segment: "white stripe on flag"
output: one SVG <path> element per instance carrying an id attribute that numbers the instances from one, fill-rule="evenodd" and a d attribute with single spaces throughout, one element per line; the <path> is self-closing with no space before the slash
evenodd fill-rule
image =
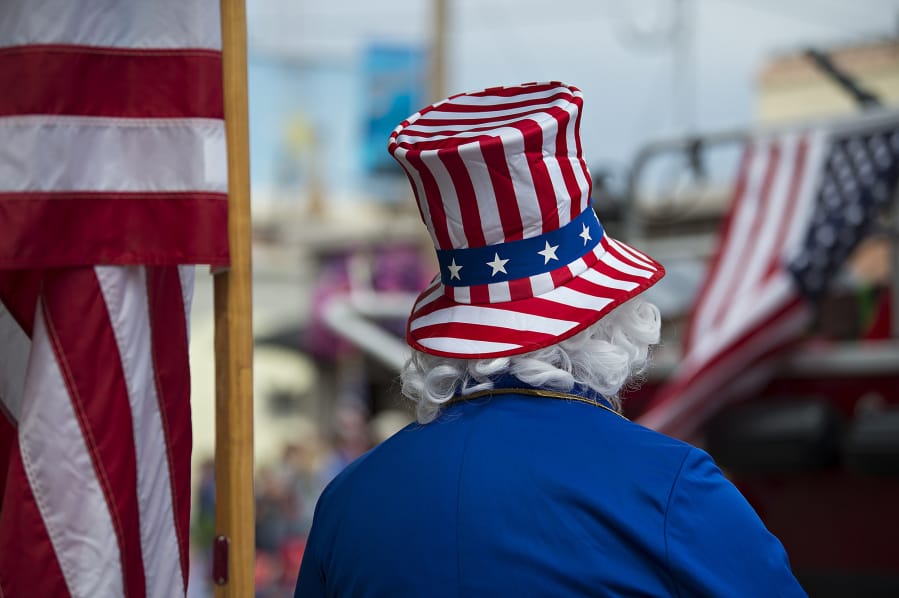
<path id="1" fill-rule="evenodd" d="M 434 231 L 434 227 L 432 223 L 430 211 L 426 195 L 421 181 L 421 177 L 418 175 L 417 170 L 406 158 L 408 150 L 397 147 L 394 153 L 395 158 L 406 173 L 414 188 L 414 191 L 421 214 L 434 246 L 438 246 L 436 235 Z"/>
<path id="2" fill-rule="evenodd" d="M 190 313 L 194 289 L 196 266 L 192 265 L 180 265 L 178 269 L 182 292 L 182 297 L 185 313 L 185 321 L 187 329 L 187 338 L 189 347 L 190 335 Z"/>
<path id="3" fill-rule="evenodd" d="M 702 369 L 702 374 L 676 400 L 669 403 L 662 409 L 651 410 L 639 419 L 639 424 L 682 438 L 689 437 L 704 420 L 700 414 L 718 410 L 739 395 L 729 392 L 729 381 L 746 374 L 748 364 L 753 369 L 759 367 L 758 358 L 767 351 L 797 337 L 808 323 L 810 311 L 806 306 L 799 306 L 754 336 L 745 339 L 741 346 L 712 367 L 704 363 L 685 367 L 679 374 L 685 376 Z M 708 397 L 714 397 L 714 401 L 709 401 Z"/>
<path id="4" fill-rule="evenodd" d="M 723 253 L 719 259 L 717 275 L 704 295 L 699 298 L 700 303 L 691 323 L 691 338 L 697 339 L 709 330 L 718 313 L 724 299 L 723 297 L 734 284 L 734 279 L 740 276 L 743 264 L 738 263 L 747 244 L 752 222 L 769 160 L 769 150 L 773 140 L 767 143 L 761 142 L 755 145 L 747 171 L 745 188 L 742 196 L 733 198 L 735 202 L 740 202 L 737 213 L 732 215 L 730 237 L 723 249 Z"/>
<path id="5" fill-rule="evenodd" d="M 566 266 L 570 275 L 573 277 L 580 276 L 589 269 L 586 262 L 583 257 L 574 260 Z M 604 250 L 599 243 L 592 251 L 586 255 L 595 254 L 597 249 Z"/>
<path id="6" fill-rule="evenodd" d="M 823 171 L 822 163 L 826 158 L 830 140 L 829 135 L 823 131 L 815 131 L 807 135 L 808 148 L 803 171 L 801 175 L 801 185 L 797 199 L 798 204 L 793 218 L 793 222 L 783 248 L 783 257 L 784 263 L 789 263 L 797 256 L 805 240 L 805 234 L 808 230 L 807 226 L 801 226 L 802 223 L 807 223 L 811 221 L 811 212 L 814 208 L 820 179 L 814 174 Z"/>
<path id="7" fill-rule="evenodd" d="M 618 289 L 625 291 L 629 291 L 639 286 L 636 282 L 614 279 L 604 274 L 592 269 L 588 269 L 580 276 L 585 280 L 604 287 Z"/>
<path id="8" fill-rule="evenodd" d="M 442 285 L 439 281 L 434 282 L 420 294 L 420 298 L 414 306 L 413 311 L 417 311 L 436 300 L 444 294 L 444 289 Z"/>
<path id="9" fill-rule="evenodd" d="M 522 132 L 516 128 L 506 131 L 496 133 L 500 135 L 504 135 L 503 148 L 521 221 L 524 225 L 523 238 L 528 238 L 543 234 L 541 209 L 530 168 L 530 162 L 524 152 L 524 138 Z"/>
<path id="10" fill-rule="evenodd" d="M 545 157 L 543 161 L 551 182 L 556 200 L 559 223 L 560 228 L 571 221 L 571 207 L 569 202 L 562 199 L 570 197 L 567 185 L 558 160 L 555 156 L 556 150 L 557 136 L 566 134 L 565 130 L 560 131 L 560 122 L 556 117 L 543 114 L 540 119 L 529 118 L 543 129 L 543 149 Z M 568 102 L 569 112 L 576 110 L 577 106 Z M 573 119 L 568 119 L 567 128 L 574 128 Z M 550 124 L 542 124 L 541 121 L 545 121 Z M 571 198 L 573 202 L 577 198 Z"/>
<path id="11" fill-rule="evenodd" d="M 0 39 L 7 46 L 36 45 L 78 45 L 121 48 L 152 49 L 190 48 L 221 50 L 220 5 L 217 0 L 152 0 L 78 0 L 78 10 L 72 10 L 72 0 L 3 0 L 3 8 L 0 12 Z"/>
<path id="12" fill-rule="evenodd" d="M 727 317 L 719 324 L 710 328 L 694 340 L 694 347 L 684 358 L 688 361 L 704 362 L 715 356 L 720 350 L 742 334 L 744 330 L 750 329 L 767 319 L 774 312 L 792 298 L 796 294 L 793 284 L 786 272 L 778 271 L 765 286 L 758 289 L 750 296 L 741 297 L 727 309 Z"/>
<path id="13" fill-rule="evenodd" d="M 582 293 L 566 287 L 559 287 L 543 295 L 542 298 L 551 301 L 572 307 L 580 308 L 599 311 L 612 302 L 611 298 Z"/>
<path id="14" fill-rule="evenodd" d="M 140 513 L 140 532 L 148 596 L 176 596 L 183 593 L 186 582 L 182 575 L 172 501 L 170 472 L 168 466 L 166 439 L 156 387 L 154 367 L 146 279 L 146 269 L 142 267 L 94 267 L 104 297 L 121 359 L 131 409 L 137 465 L 137 490 Z"/>
<path id="15" fill-rule="evenodd" d="M 508 282 L 499 282 L 495 283 L 489 283 L 487 286 L 489 301 L 491 303 L 507 302 L 511 300 L 511 294 L 510 287 Z"/>
<path id="16" fill-rule="evenodd" d="M 462 217 L 455 185 L 446 167 L 440 159 L 436 152 L 422 152 L 420 157 L 425 166 L 431 173 L 437 186 L 446 217 L 446 226 L 453 248 L 466 248 L 471 245 L 465 235 L 462 224 Z"/>
<path id="17" fill-rule="evenodd" d="M 494 189 L 486 163 L 479 144 L 469 144 L 459 148 L 459 152 L 463 159 L 463 163 L 467 171 L 475 193 L 481 224 L 481 228 L 488 245 L 503 242 L 505 238 Z"/>
<path id="18" fill-rule="evenodd" d="M 213 164 L 224 164 L 226 156 L 224 122 L 216 119 L 116 119 L 85 117 L 28 116 L 0 118 L 0 192 L 44 192 L 67 191 L 120 192 L 169 192 L 190 191 L 222 193 L 227 191 L 226 173 L 221 168 L 209 168 Z"/>
<path id="19" fill-rule="evenodd" d="M 621 253 L 645 267 L 654 270 L 655 266 L 651 262 L 644 254 L 640 253 L 633 248 L 610 237 L 606 236 L 606 238 L 611 246 L 612 246 Z"/>
<path id="20" fill-rule="evenodd" d="M 0 402 L 4 411 L 16 422 L 20 417 L 27 361 L 30 350 L 31 341 L 0 300 Z"/>
<path id="21" fill-rule="evenodd" d="M 549 292 L 556 288 L 556 284 L 549 272 L 536 275 L 530 277 L 531 290 L 534 296 L 541 296 L 545 293 Z"/>
<path id="22" fill-rule="evenodd" d="M 571 198 L 572 205 L 579 207 L 575 212 L 579 213 L 586 209 L 590 199 L 590 188 L 585 175 L 583 166 L 576 155 L 578 145 L 575 134 L 579 109 L 576 104 L 571 103 L 563 109 L 570 114 L 569 120 L 563 133 L 566 139 L 567 156 L 557 156 L 555 162 L 560 164 L 563 160 L 567 162 L 573 173 L 577 187 L 580 191 L 580 196 Z M 565 224 L 571 220 L 571 214 L 560 221 Z"/>
<path id="23" fill-rule="evenodd" d="M 445 111 L 433 110 L 428 112 L 419 120 L 405 128 L 405 132 L 412 133 L 429 133 L 470 131 L 476 129 L 487 127 L 494 128 L 519 122 L 525 117 L 534 118 L 530 113 L 536 110 L 544 111 L 550 108 L 572 106 L 572 111 L 578 108 L 566 98 L 539 105 L 531 105 L 506 110 L 467 112 Z M 483 123 L 449 125 L 436 125 L 420 124 L 435 120 L 456 120 L 465 119 L 493 119 Z M 409 136 L 418 139 L 435 139 L 433 137 L 411 135 Z M 547 114 L 540 114 L 536 117 L 547 119 Z"/>
<path id="24" fill-rule="evenodd" d="M 418 318 L 412 322 L 410 328 L 414 330 L 431 325 L 452 322 L 501 327 L 517 330 L 559 335 L 569 330 L 578 323 L 573 322 L 484 306 L 457 305 L 444 308 Z"/>
<path id="25" fill-rule="evenodd" d="M 623 262 L 609 251 L 605 251 L 605 253 L 600 257 L 600 261 L 620 272 L 627 274 L 644 278 L 650 278 L 654 273 L 654 271 L 635 267 Z"/>
<path id="26" fill-rule="evenodd" d="M 464 286 L 466 287 L 446 287 L 450 291 L 452 300 L 461 303 L 470 304 L 471 300 L 470 287 Z"/>
<path id="27" fill-rule="evenodd" d="M 451 99 L 453 104 L 473 106 L 489 106 L 507 104 L 511 102 L 520 102 L 548 98 L 559 93 L 565 93 L 577 98 L 582 96 L 581 92 L 574 92 L 568 88 L 556 86 L 552 86 L 551 88 L 530 93 L 518 93 L 513 97 L 497 95 L 476 96 L 470 95 L 462 95 Z"/>
<path id="28" fill-rule="evenodd" d="M 64 380 L 51 345 L 42 312 L 39 305 L 34 326 L 32 348 L 25 385 L 25 400 L 19 425 L 19 449 L 30 486 L 71 595 L 76 597 L 124 595 L 124 590 L 118 541 L 103 492 L 101 488 Z"/>
<path id="29" fill-rule="evenodd" d="M 470 139 L 474 140 L 487 134 L 491 136 L 506 138 L 521 133 L 520 128 L 507 126 L 493 127 L 490 122 L 485 124 L 492 127 L 486 132 L 482 131 L 473 131 L 469 130 L 451 134 L 427 136 L 422 136 L 403 134 L 397 138 L 397 143 L 411 143 L 440 141 L 450 139 L 459 140 L 461 144 L 466 142 L 462 140 Z M 517 152 L 510 151 L 506 154 L 517 155 Z M 534 120 L 532 119 L 516 119 L 515 123 L 522 120 Z"/>
<path id="30" fill-rule="evenodd" d="M 478 354 L 491 353 L 516 349 L 521 346 L 517 344 L 473 340 L 441 337 L 420 339 L 418 342 L 423 346 L 436 351 L 440 351 L 456 353 Z"/>
<path id="31" fill-rule="evenodd" d="M 780 225 L 789 212 L 790 193 L 794 178 L 799 175 L 795 168 L 795 163 L 799 147 L 799 139 L 794 135 L 786 135 L 781 138 L 779 156 L 773 172 L 774 176 L 767 196 L 759 198 L 760 202 L 753 216 L 757 225 L 751 227 L 749 249 L 745 252 L 739 274 L 729 292 L 733 303 L 749 300 L 756 304 L 756 295 L 764 281 L 765 274 L 772 261 L 781 259 L 782 244 Z M 738 310 L 728 308 L 723 312 L 724 318 L 742 318 L 734 313 Z M 798 223 L 795 219 L 789 225 L 802 227 L 802 223 Z"/>
<path id="32" fill-rule="evenodd" d="M 577 149 L 579 145 L 576 122 L 581 114 L 572 114 L 572 121 L 568 127 L 566 132 L 567 136 L 566 142 L 569 156 L 565 159 L 569 160 L 577 182 L 578 188 L 582 190 L 579 206 L 581 212 L 588 207 L 590 200 L 590 195 L 591 187 L 587 180 L 589 175 L 580 155 L 576 155 Z M 570 112 L 576 112 L 573 108 Z M 577 97 L 581 97 L 579 93 Z"/>

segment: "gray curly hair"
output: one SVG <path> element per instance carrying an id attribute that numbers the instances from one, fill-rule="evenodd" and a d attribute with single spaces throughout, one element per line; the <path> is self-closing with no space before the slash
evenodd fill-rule
<path id="1" fill-rule="evenodd" d="M 657 306 L 636 297 L 623 304 L 577 335 L 551 346 L 525 354 L 490 359 L 470 360 L 434 356 L 414 350 L 401 373 L 402 393 L 416 403 L 417 420 L 421 423 L 433 422 L 444 404 L 458 394 L 465 395 L 493 388 L 492 377 L 511 375 L 527 385 L 565 392 L 580 384 L 600 393 L 620 411 L 619 392 L 629 380 L 643 373 L 648 365 L 651 346 L 658 343 L 660 338 L 661 320 Z"/>

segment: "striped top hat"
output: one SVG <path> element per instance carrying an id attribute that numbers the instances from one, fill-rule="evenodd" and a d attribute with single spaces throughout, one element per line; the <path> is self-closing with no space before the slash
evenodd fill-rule
<path id="1" fill-rule="evenodd" d="M 648 256 L 606 235 L 591 203 L 591 179 L 580 149 L 579 126 L 583 100 L 581 90 L 555 81 L 492 88 L 454 96 L 427 107 L 402 122 L 389 137 L 388 150 L 405 171 L 413 187 L 420 213 L 436 248 L 440 274 L 417 299 L 408 323 L 407 340 L 413 348 L 429 354 L 466 359 L 496 357 L 525 353 L 557 343 L 590 326 L 615 307 L 650 287 L 664 275 L 664 268 Z"/>

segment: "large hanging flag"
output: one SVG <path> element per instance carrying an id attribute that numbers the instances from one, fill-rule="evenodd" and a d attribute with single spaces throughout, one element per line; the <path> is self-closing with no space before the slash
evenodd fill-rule
<path id="1" fill-rule="evenodd" d="M 779 357 L 800 339 L 809 324 L 817 301 L 821 298 L 854 248 L 894 196 L 899 174 L 899 113 L 892 111 L 866 115 L 822 126 L 758 134 L 747 143 L 738 173 L 732 204 L 722 229 L 718 247 L 692 313 L 683 342 L 683 356 L 671 379 L 655 395 L 639 422 L 678 437 L 689 437 L 716 409 L 761 389 L 774 373 Z"/>
<path id="2" fill-rule="evenodd" d="M 187 339 L 194 264 L 227 265 L 227 175 L 222 88 L 221 29 L 218 0 L 5 0 L 0 7 L 0 237 L 0 490 L 0 594 L 7 598 L 30 596 L 184 596 L 187 587 L 191 433 Z"/>

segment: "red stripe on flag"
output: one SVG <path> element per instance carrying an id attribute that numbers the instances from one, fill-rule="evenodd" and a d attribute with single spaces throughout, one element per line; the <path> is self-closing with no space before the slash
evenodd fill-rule
<path id="1" fill-rule="evenodd" d="M 25 471 L 17 444 L 14 444 L 6 480 L 6 486 L 0 511 L 0 595 L 12 598 L 31 596 L 50 596 L 64 598 L 70 596 L 62 571 Z"/>
<path id="2" fill-rule="evenodd" d="M 794 309 L 801 306 L 803 301 L 798 295 L 794 295 L 785 303 L 773 311 L 766 317 L 762 318 L 753 326 L 746 329 L 723 345 L 713 356 L 704 362 L 701 367 L 695 369 L 686 377 L 676 379 L 676 385 L 683 387 L 689 386 L 704 374 L 705 370 L 712 368 L 726 361 L 734 359 L 738 360 L 745 359 L 745 355 L 739 353 L 739 349 L 759 333 L 775 324 L 781 319 L 791 314 Z M 652 405 L 662 405 L 674 399 L 675 392 L 662 394 Z"/>
<path id="3" fill-rule="evenodd" d="M 55 192 L 51 193 L 0 193 L 0 221 L 8 225 L 0 236 L 0 268 L 38 268 L 69 265 L 78 266 L 97 263 L 114 265 L 200 263 L 227 265 L 229 261 L 227 237 L 219 233 L 227 228 L 227 194 L 179 192 L 151 193 Z"/>
<path id="4" fill-rule="evenodd" d="M 767 166 L 762 182 L 760 193 L 756 203 L 752 221 L 748 227 L 747 241 L 742 247 L 734 248 L 740 251 L 737 263 L 745 269 L 757 256 L 753 255 L 761 250 L 757 241 L 765 226 L 770 226 L 770 206 L 772 202 L 772 188 L 777 172 L 781 165 L 781 145 L 779 141 L 769 147 Z M 738 282 L 729 285 L 721 300 L 714 306 L 715 312 L 712 322 L 713 327 L 720 326 L 725 316 L 733 306 L 738 291 L 744 287 L 750 285 L 754 286 L 755 280 L 745 280 L 745 270 L 737 278 Z M 771 248 L 775 256 L 779 255 L 779 248 Z"/>
<path id="5" fill-rule="evenodd" d="M 787 208 L 784 215 L 777 224 L 777 230 L 775 241 L 776 252 L 772 253 L 768 266 L 763 278 L 764 282 L 770 280 L 773 275 L 784 267 L 782 260 L 782 251 L 786 242 L 787 232 L 793 222 L 798 201 L 798 196 L 803 178 L 808 147 L 808 140 L 804 137 L 798 144 L 788 193 Z"/>
<path id="6" fill-rule="evenodd" d="M 567 284 L 572 278 L 571 269 L 566 265 L 560 268 L 553 269 L 549 273 L 553 281 L 554 288 Z"/>
<path id="7" fill-rule="evenodd" d="M 455 149 L 456 141 L 455 135 L 460 131 L 449 129 L 443 129 L 435 131 L 421 131 L 417 130 L 417 126 L 427 126 L 423 123 L 417 122 L 404 130 L 404 135 L 414 137 L 417 139 L 424 139 L 440 137 L 442 139 L 432 139 L 430 143 L 438 146 L 430 149 Z M 494 117 L 490 119 L 485 119 L 485 126 L 468 128 L 465 133 L 479 132 L 491 132 L 496 130 L 498 126 Z M 467 143 L 472 137 L 467 135 L 466 136 L 457 138 L 464 143 Z M 421 148 L 422 141 L 416 141 L 415 148 Z M 456 122 L 452 122 L 447 124 L 457 125 L 461 123 Z M 445 140 L 445 147 L 438 145 Z"/>
<path id="8" fill-rule="evenodd" d="M 747 363 L 729 363 L 725 365 L 730 368 L 712 390 L 712 394 L 716 397 L 716 401 L 704 401 L 701 396 L 694 396 L 685 410 L 680 412 L 657 430 L 680 439 L 687 439 L 694 435 L 705 420 L 719 410 L 737 400 L 748 398 L 743 396 L 726 394 L 727 387 L 744 376 L 748 376 L 760 373 L 766 365 L 773 365 L 773 359 L 797 344 L 798 339 L 793 337 L 771 345 Z M 690 387 L 681 389 L 682 398 L 689 398 Z"/>
<path id="9" fill-rule="evenodd" d="M 104 494 L 119 544 L 125 593 L 132 598 L 145 595 L 146 587 L 141 546 L 140 519 L 137 492 L 137 463 L 131 410 L 122 362 L 103 295 L 93 267 L 50 270 L 45 274 L 43 292 L 43 311 L 50 340 L 95 469 L 97 479 Z"/>
<path id="10" fill-rule="evenodd" d="M 418 187 L 415 183 L 415 179 L 408 169 L 412 166 L 401 160 L 397 160 L 409 182 L 415 198 L 419 214 L 423 222 L 428 222 L 422 209 L 422 207 L 424 198 L 419 197 Z"/>
<path id="11" fill-rule="evenodd" d="M 437 151 L 437 156 L 442 162 L 449 174 L 457 197 L 462 224 L 468 247 L 484 247 L 487 243 L 484 236 L 478 205 L 478 198 L 475 192 L 470 176 L 463 160 L 458 151 L 451 148 Z"/>
<path id="12" fill-rule="evenodd" d="M 731 234 L 740 204 L 744 201 L 750 168 L 755 148 L 751 145 L 747 145 L 741 159 L 731 207 L 725 219 L 718 237 L 716 250 L 708 271 L 697 295 L 698 299 L 692 309 L 688 319 L 690 324 L 686 327 L 682 344 L 684 354 L 692 348 L 696 325 L 698 320 L 698 314 L 703 312 L 709 300 L 709 292 L 713 282 L 717 279 L 723 260 L 724 248 Z"/>
<path id="13" fill-rule="evenodd" d="M 173 514 L 175 522 L 185 591 L 188 578 L 189 556 L 188 550 L 189 536 L 191 488 L 190 456 L 192 447 L 190 392 L 190 379 L 187 328 L 181 282 L 177 265 L 164 267 L 147 267 L 146 272 L 149 311 L 152 341 L 152 357 L 159 408 L 165 441 L 171 486 Z"/>
<path id="14" fill-rule="evenodd" d="M 478 97 L 518 97 L 523 93 L 522 89 L 526 89 L 528 93 L 537 93 L 558 87 L 562 83 L 555 81 L 542 83 L 524 83 L 520 85 L 510 87 L 498 86 L 492 87 L 476 92 L 467 94 Z"/>
<path id="15" fill-rule="evenodd" d="M 525 299 L 533 296 L 533 289 L 531 283 L 530 278 L 522 278 L 508 281 L 510 298 L 511 301 L 515 301 Z"/>
<path id="16" fill-rule="evenodd" d="M 608 237 L 604 235 L 601 240 L 601 244 L 606 251 L 623 263 L 634 268 L 644 271 L 649 271 L 651 266 L 655 267 L 654 265 L 640 262 L 633 256 L 623 251 L 617 246 L 609 241 Z M 639 281 L 641 277 L 633 277 Z"/>
<path id="17" fill-rule="evenodd" d="M 27 336 L 31 337 L 34 325 L 35 313 L 42 283 L 43 272 L 39 270 L 0 270 L 0 300 Z M 3 236 L 0 234 L 0 246 L 3 242 Z"/>
<path id="18" fill-rule="evenodd" d="M 404 158 L 412 167 L 418 171 L 428 209 L 430 225 L 436 239 L 438 249 L 449 249 L 453 247 L 449 234 L 446 218 L 439 187 L 432 173 L 421 157 L 421 151 L 410 151 L 405 154 Z"/>
<path id="19" fill-rule="evenodd" d="M 451 322 L 421 327 L 413 332 L 416 337 L 423 340 L 443 337 L 465 339 L 492 339 L 498 342 L 518 345 L 549 344 L 558 340 L 554 335 L 544 334 L 529 330 L 518 330 L 496 326 L 458 322 Z"/>
<path id="20" fill-rule="evenodd" d="M 506 242 L 523 239 L 523 226 L 520 213 L 515 198 L 515 191 L 501 139 L 494 137 L 479 143 L 485 163 L 491 165 L 488 171 L 495 195 L 497 209 L 504 233 Z"/>
<path id="21" fill-rule="evenodd" d="M 459 132 L 457 129 L 448 129 L 443 131 L 433 132 L 418 131 L 419 127 L 455 126 L 466 125 L 465 132 L 474 132 L 491 130 L 504 125 L 500 125 L 496 123 L 508 120 L 523 119 L 535 114 L 542 114 L 548 110 L 561 110 L 560 108 L 541 105 L 535 105 L 534 109 L 530 109 L 512 113 L 507 115 L 449 119 L 445 118 L 429 118 L 426 114 L 404 129 L 404 134 L 415 136 L 430 137 L 438 135 L 446 135 L 451 136 Z M 486 110 L 494 110 L 493 106 L 479 108 L 473 115 Z"/>
<path id="22" fill-rule="evenodd" d="M 588 168 L 583 159 L 582 145 L 580 135 L 575 135 L 576 153 L 586 181 L 588 182 L 588 193 L 584 201 L 589 202 L 592 192 L 592 179 Z M 580 125 L 583 112 L 583 97 L 573 97 L 571 101 L 576 105 L 578 109 L 574 127 L 574 131 L 580 131 Z M 580 207 L 582 212 L 587 206 L 582 204 Z"/>
<path id="23" fill-rule="evenodd" d="M 503 310 L 517 312 L 526 315 L 534 315 L 572 323 L 588 321 L 599 318 L 604 311 L 598 312 L 592 309 L 586 309 L 546 299 L 548 293 L 541 296 L 537 296 L 525 301 L 511 303 L 503 305 Z"/>
<path id="24" fill-rule="evenodd" d="M 425 304 L 419 305 L 417 303 L 413 309 L 412 317 L 418 318 L 455 304 L 452 299 L 444 295 Z"/>
<path id="25" fill-rule="evenodd" d="M 709 376 L 709 372 L 727 373 L 728 364 L 741 370 L 748 369 L 758 361 L 760 357 L 773 355 L 777 350 L 797 340 L 793 337 L 786 341 L 763 347 L 756 353 L 752 352 L 750 345 L 765 329 L 777 327 L 781 321 L 791 318 L 798 310 L 805 309 L 804 300 L 797 295 L 793 295 L 784 303 L 759 320 L 755 325 L 747 328 L 723 345 L 707 360 L 670 381 L 648 405 L 643 417 L 662 412 L 671 407 L 675 402 L 683 400 L 683 394 L 703 377 Z M 721 380 L 715 387 L 694 398 L 685 408 L 663 426 L 661 431 L 671 434 L 685 426 L 685 421 L 693 417 L 698 410 L 703 408 L 701 399 L 706 396 L 715 396 L 717 390 L 731 381 L 733 375 L 740 372 L 734 372 L 727 375 L 722 375 Z M 691 423 L 695 426 L 700 423 L 695 421 Z"/>
<path id="26" fill-rule="evenodd" d="M 626 256 L 628 262 L 638 268 L 651 270 L 656 267 L 653 259 L 629 246 L 617 241 L 611 241 L 604 234 L 604 240 L 614 248 L 615 253 L 622 256 Z"/>
<path id="27" fill-rule="evenodd" d="M 577 98 L 569 92 L 562 91 L 548 96 L 515 101 L 504 101 L 495 94 L 460 94 L 475 97 L 489 98 L 497 100 L 491 103 L 479 104 L 448 103 L 439 104 L 423 112 L 421 117 L 426 118 L 433 111 L 458 113 L 462 114 L 469 113 L 475 114 L 487 111 L 512 110 L 519 108 L 525 108 L 547 104 L 557 100 L 572 101 Z M 509 93 L 501 97 L 512 97 L 520 95 L 520 90 L 513 90 Z M 551 86 L 547 86 L 541 90 L 548 90 Z M 535 93 L 541 91 L 540 89 L 535 89 Z"/>
<path id="28" fill-rule="evenodd" d="M 728 404 L 742 397 L 723 396 L 723 401 L 719 402 L 699 401 L 689 410 L 681 414 L 677 419 L 673 420 L 669 429 L 671 434 L 675 434 L 681 437 L 692 434 L 705 418 Z M 774 365 L 775 358 L 781 357 L 785 352 L 799 343 L 799 338 L 795 336 L 791 337 L 772 344 L 759 353 L 747 364 L 728 364 L 735 373 L 727 377 L 727 383 L 733 382 L 740 374 L 747 375 L 757 372 L 768 364 Z M 780 320 L 790 319 L 801 307 L 801 306 L 784 315 Z M 745 366 L 750 366 L 751 370 L 744 370 Z M 753 340 L 748 338 L 744 342 L 750 342 Z"/>
<path id="29" fill-rule="evenodd" d="M 406 141 L 401 141 L 396 144 L 397 148 L 408 150 L 407 156 L 413 152 L 418 152 L 436 150 L 451 147 L 455 147 L 464 143 L 487 142 L 497 137 L 493 134 L 486 134 L 469 137 L 445 139 L 430 141 L 416 141 L 412 142 Z M 490 130 L 495 129 L 492 126 Z"/>
<path id="30" fill-rule="evenodd" d="M 490 304 L 490 295 L 488 286 L 485 284 L 483 285 L 475 285 L 469 287 L 469 299 L 471 303 L 476 305 L 481 304 Z"/>
<path id="31" fill-rule="evenodd" d="M 620 301 L 631 292 L 629 290 L 621 289 L 616 289 L 599 285 L 584 278 L 573 278 L 566 286 L 570 289 L 593 297 L 610 299 Z"/>
<path id="32" fill-rule="evenodd" d="M 544 233 L 558 229 L 560 225 L 557 200 L 551 178 L 545 161 L 529 158 L 528 163 L 535 193 L 540 208 L 542 221 L 542 232 Z M 544 132 L 540 124 L 533 121 L 527 121 L 509 125 L 520 130 L 524 141 L 524 152 L 526 156 L 539 156 L 543 154 Z"/>
<path id="33" fill-rule="evenodd" d="M 7 411 L 1 397 L 0 398 L 0 513 L 2 513 L 3 503 L 3 499 L 9 466 L 11 462 L 13 452 L 17 445 L 15 441 L 17 432 L 12 415 Z"/>
<path id="34" fill-rule="evenodd" d="M 181 117 L 223 119 L 222 66 L 220 52 L 199 49 L 165 50 L 102 48 L 75 46 L 20 46 L 0 49 L 0 116 L 43 114 L 141 118 L 148 117 L 176 118 Z"/>
<path id="35" fill-rule="evenodd" d="M 556 153 L 558 157 L 558 162 L 566 189 L 571 202 L 569 218 L 573 220 L 579 216 L 583 209 L 580 204 L 581 191 L 570 159 L 567 139 L 569 127 L 571 126 L 571 113 L 560 108 L 552 108 L 547 111 L 558 121 L 558 129 L 556 137 Z"/>
<path id="36" fill-rule="evenodd" d="M 555 101 L 567 101 L 575 104 L 579 107 L 578 120 L 580 117 L 581 99 L 570 94 L 560 93 L 550 97 L 516 102 L 483 105 L 441 104 L 423 112 L 419 119 L 403 128 L 403 134 L 397 138 L 397 147 L 410 150 L 426 151 L 453 147 L 474 142 L 487 142 L 496 135 L 488 133 L 499 127 L 513 127 L 520 128 L 532 124 L 539 127 L 534 121 L 525 120 L 521 122 L 475 128 L 474 131 L 484 131 L 489 134 L 473 136 L 455 136 L 456 131 L 442 131 L 431 133 L 420 133 L 415 130 L 417 126 L 428 126 L 432 123 L 439 123 L 445 121 L 449 124 L 460 124 L 474 120 L 476 124 L 496 122 L 525 117 L 526 112 L 504 116 L 478 117 L 477 115 L 488 111 L 513 110 L 517 108 L 540 107 L 539 112 L 544 112 L 554 108 L 548 105 Z M 474 115 L 472 119 L 429 119 L 428 114 L 434 110 L 454 113 Z M 448 138 L 431 141 L 419 141 L 411 142 L 400 139 L 406 135 L 426 137 L 448 134 Z M 579 138 L 577 138 L 578 156 L 581 155 Z"/>
<path id="37" fill-rule="evenodd" d="M 619 270 L 606 262 L 599 260 L 591 268 L 614 279 L 625 282 L 629 282 L 641 285 L 646 283 L 647 278 L 624 272 Z M 652 277 L 658 278 L 657 271 Z M 641 269 L 646 270 L 643 266 Z"/>

